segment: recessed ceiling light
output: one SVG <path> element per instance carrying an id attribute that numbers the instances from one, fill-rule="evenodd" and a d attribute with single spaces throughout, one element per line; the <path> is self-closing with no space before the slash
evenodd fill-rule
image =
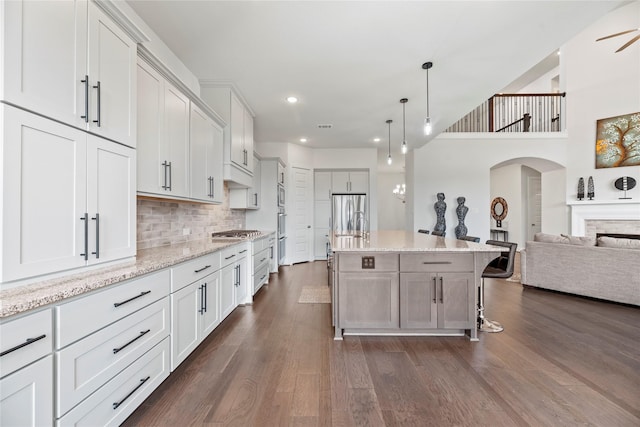
<path id="1" fill-rule="evenodd" d="M 300 138 L 300 142 L 305 143 L 307 142 L 307 138 Z"/>
<path id="2" fill-rule="evenodd" d="M 298 98 L 294 96 L 290 96 L 285 99 L 288 101 L 288 102 L 294 104 L 292 103 L 296 103 L 298 102 Z"/>
<path id="3" fill-rule="evenodd" d="M 379 138 L 374 138 L 373 141 L 376 142 L 376 143 L 381 141 L 381 139 Z"/>

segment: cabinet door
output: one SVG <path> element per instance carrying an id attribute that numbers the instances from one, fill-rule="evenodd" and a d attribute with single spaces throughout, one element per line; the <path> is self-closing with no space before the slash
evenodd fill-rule
<path id="1" fill-rule="evenodd" d="M 196 348 L 199 343 L 199 319 L 200 299 L 199 282 L 196 282 L 171 294 L 171 370 L 175 370 L 178 365 Z"/>
<path id="2" fill-rule="evenodd" d="M 249 172 L 253 171 L 254 164 L 253 163 L 254 130 L 254 121 L 250 111 L 243 107 L 243 143 L 245 154 L 245 167 Z"/>
<path id="3" fill-rule="evenodd" d="M 314 177 L 314 199 L 317 200 L 329 201 L 331 197 L 332 185 L 332 172 L 320 172 L 315 172 Z"/>
<path id="4" fill-rule="evenodd" d="M 425 328 L 436 328 L 438 319 L 437 282 L 437 275 L 430 273 L 400 273 L 400 324 L 401 328 L 416 328 L 420 329 Z"/>
<path id="5" fill-rule="evenodd" d="M 237 261 L 238 281 L 237 285 L 235 289 L 236 294 L 235 297 L 235 305 L 241 304 L 245 304 L 250 302 L 249 298 L 252 293 L 249 289 L 253 287 L 252 280 L 252 276 L 251 272 L 249 268 L 249 259 L 246 255 Z"/>
<path id="6" fill-rule="evenodd" d="M 327 259 L 328 243 L 329 242 L 328 235 L 329 231 L 328 228 L 315 228 L 314 249 L 314 253 L 315 259 Z"/>
<path id="7" fill-rule="evenodd" d="M 85 121 L 81 117 L 85 112 L 83 79 L 86 73 L 87 35 L 87 0 L 78 0 L 61 2 L 20 0 L 3 2 L 4 12 L 4 19 L 1 26 L 5 42 L 3 55 L 4 79 L 1 83 L 2 99 L 60 121 L 79 127 L 86 127 Z"/>
<path id="8" fill-rule="evenodd" d="M 166 159 L 169 163 L 167 174 L 166 194 L 182 197 L 189 197 L 189 173 L 188 169 L 189 161 L 189 124 L 190 102 L 187 97 L 169 83 L 165 82 L 164 99 L 164 130 L 162 135 L 167 141 L 166 145 L 169 151 L 166 155 Z"/>
<path id="9" fill-rule="evenodd" d="M 252 187 L 248 189 L 248 195 L 247 205 L 249 208 L 258 209 L 260 208 L 261 188 L 261 167 L 260 160 L 256 157 L 252 155 L 253 161 L 253 172 Z"/>
<path id="10" fill-rule="evenodd" d="M 245 160 L 244 141 L 244 107 L 237 97 L 231 92 L 230 99 L 230 146 L 231 161 L 241 167 L 246 168 Z"/>
<path id="11" fill-rule="evenodd" d="M 89 2 L 88 53 L 88 72 L 90 84 L 90 114 L 89 131 L 132 147 L 136 146 L 136 75 L 137 45 L 129 36 L 92 2 Z"/>
<path id="12" fill-rule="evenodd" d="M 221 200 L 222 174 L 222 133 L 218 126 L 196 106 L 192 104 L 190 119 L 190 150 L 191 198 L 212 202 Z"/>
<path id="13" fill-rule="evenodd" d="M 336 172 L 332 172 L 332 182 L 331 187 L 332 193 L 349 193 L 349 172 L 343 171 L 338 171 Z"/>
<path id="14" fill-rule="evenodd" d="M 200 309 L 200 334 L 202 340 L 211 333 L 220 322 L 219 291 L 220 293 L 221 274 L 219 270 L 201 280 L 200 290 L 202 303 Z"/>
<path id="15" fill-rule="evenodd" d="M 4 218 L 2 233 L 2 282 L 79 267 L 85 265 L 84 252 L 85 236 L 83 219 L 86 209 L 86 133 L 9 106 L 1 105 L 0 112 L 4 117 L 2 133 L 4 142 L 3 165 L 3 202 L 2 210 Z"/>
<path id="16" fill-rule="evenodd" d="M 48 426 L 53 425 L 53 356 L 49 356 L 0 380 L 0 426 Z"/>
<path id="17" fill-rule="evenodd" d="M 368 193 L 369 187 L 369 175 L 367 171 L 356 171 L 349 173 L 349 192 L 354 193 Z"/>
<path id="18" fill-rule="evenodd" d="M 475 318 L 474 310 L 470 310 L 470 306 L 471 302 L 474 298 L 474 277 L 472 273 L 440 273 L 438 279 L 438 285 L 440 289 L 438 312 L 438 327 L 443 328 L 450 328 L 467 329 L 475 327 Z"/>
<path id="19" fill-rule="evenodd" d="M 236 263 L 229 264 L 221 270 L 220 287 L 220 313 L 221 321 L 225 319 L 236 307 L 235 297 L 236 293 L 237 274 Z"/>
<path id="20" fill-rule="evenodd" d="M 166 145 L 167 141 L 163 136 L 164 96 L 164 79 L 147 63 L 140 61 L 137 67 L 137 155 L 137 188 L 139 192 L 159 194 L 164 192 L 163 188 L 165 176 L 163 163 L 167 152 Z"/>
<path id="21" fill-rule="evenodd" d="M 399 273 L 341 273 L 339 275 L 339 310 L 340 328 L 399 328 Z"/>
<path id="22" fill-rule="evenodd" d="M 90 223 L 89 241 L 88 245 L 90 250 L 89 263 L 98 263 L 135 256 L 136 250 L 136 203 L 135 194 L 136 154 L 135 150 L 89 134 L 87 145 L 87 156 L 88 208 Z"/>

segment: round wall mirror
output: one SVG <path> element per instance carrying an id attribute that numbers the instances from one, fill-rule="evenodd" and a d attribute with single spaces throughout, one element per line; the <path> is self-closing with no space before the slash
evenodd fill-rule
<path id="1" fill-rule="evenodd" d="M 507 215 L 508 211 L 508 206 L 506 201 L 501 197 L 497 197 L 492 200 L 491 207 L 491 214 L 492 218 L 496 220 L 496 226 L 501 228 L 501 223 Z"/>

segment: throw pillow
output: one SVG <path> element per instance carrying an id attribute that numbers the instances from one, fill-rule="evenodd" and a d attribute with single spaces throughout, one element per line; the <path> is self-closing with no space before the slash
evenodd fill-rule
<path id="1" fill-rule="evenodd" d="M 568 243 L 568 239 L 562 236 L 544 233 L 539 232 L 534 235 L 534 241 L 538 242 L 549 243 Z"/>
<path id="2" fill-rule="evenodd" d="M 585 246 L 594 246 L 596 245 L 596 241 L 595 237 L 591 237 L 573 236 L 569 235 L 561 234 L 561 236 L 566 238 L 569 241 L 567 243 L 572 245 Z"/>
<path id="3" fill-rule="evenodd" d="M 597 246 L 606 247 L 616 248 L 631 249 L 640 249 L 640 240 L 634 239 L 606 237 L 604 236 L 597 239 Z"/>

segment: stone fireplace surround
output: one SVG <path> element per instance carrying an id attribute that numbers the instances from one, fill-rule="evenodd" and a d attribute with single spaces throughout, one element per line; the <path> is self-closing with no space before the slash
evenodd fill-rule
<path id="1" fill-rule="evenodd" d="M 597 201 L 576 201 L 567 203 L 571 206 L 571 235 L 578 236 L 596 237 L 596 233 L 608 233 L 631 234 L 640 235 L 640 201 L 636 200 L 617 200 Z"/>

